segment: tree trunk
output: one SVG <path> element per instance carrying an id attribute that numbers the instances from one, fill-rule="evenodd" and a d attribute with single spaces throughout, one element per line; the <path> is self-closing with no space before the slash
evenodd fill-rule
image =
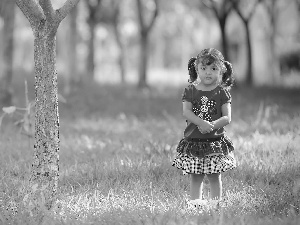
<path id="1" fill-rule="evenodd" d="M 70 94 L 71 90 L 71 85 L 74 84 L 78 84 L 79 82 L 79 78 L 77 62 L 77 9 L 78 8 L 74 7 L 70 14 L 69 21 L 68 21 L 70 26 L 69 31 L 67 35 L 69 36 L 68 41 L 68 60 L 67 58 L 68 66 L 68 70 L 67 70 L 69 74 L 66 77 L 66 81 L 64 89 L 64 93 L 67 95 Z"/>
<path id="2" fill-rule="evenodd" d="M 12 99 L 13 91 L 12 86 L 13 66 L 14 38 L 14 30 L 15 10 L 15 6 L 13 1 L 4 1 L 6 2 L 5 11 L 3 17 L 4 21 L 3 32 L 3 45 L 4 43 L 3 52 L 3 65 L 2 72 L 0 80 L 0 104 L 4 106 L 8 106 L 12 105 Z"/>
<path id="3" fill-rule="evenodd" d="M 148 87 L 147 82 L 147 72 L 148 54 L 148 35 L 144 34 L 141 34 L 141 39 L 140 52 L 139 69 L 139 78 L 138 87 L 140 88 L 144 88 Z"/>
<path id="4" fill-rule="evenodd" d="M 229 57 L 228 48 L 228 43 L 225 29 L 226 21 L 226 17 L 224 18 L 220 18 L 219 21 L 220 30 L 221 30 L 222 46 L 223 54 L 226 61 L 230 61 Z"/>
<path id="5" fill-rule="evenodd" d="M 253 80 L 252 63 L 252 51 L 251 42 L 250 38 L 251 38 L 250 34 L 249 23 L 245 21 L 244 22 L 244 23 L 246 31 L 246 37 L 247 55 L 247 61 L 248 59 L 246 74 L 246 84 L 253 86 Z"/>
<path id="6" fill-rule="evenodd" d="M 273 78 L 273 84 L 277 84 L 279 80 L 279 78 L 278 80 L 280 74 L 279 69 L 279 64 L 277 55 L 276 51 L 276 47 L 275 40 L 277 32 L 276 25 L 276 19 L 274 13 L 272 12 L 270 16 L 271 16 L 270 21 L 271 24 L 270 29 L 269 39 L 270 55 L 270 62 L 271 70 Z"/>
<path id="7" fill-rule="evenodd" d="M 34 45 L 35 77 L 35 90 L 36 94 L 35 101 L 35 133 L 34 156 L 30 181 L 31 187 L 36 187 L 41 186 L 42 190 L 36 191 L 35 194 L 36 198 L 42 194 L 38 191 L 43 191 L 43 195 L 47 201 L 44 204 L 48 210 L 50 209 L 56 196 L 59 176 L 59 118 L 58 107 L 57 84 L 56 59 L 56 43 L 55 36 L 50 35 L 45 37 L 39 36 L 35 36 Z"/>
<path id="8" fill-rule="evenodd" d="M 88 48 L 87 69 L 90 82 L 94 80 L 95 68 L 95 59 L 94 61 L 95 55 L 94 47 L 95 37 L 95 30 L 96 24 L 94 21 L 90 21 L 88 22 L 89 28 L 90 38 L 88 42 Z"/>
<path id="9" fill-rule="evenodd" d="M 35 132 L 34 155 L 29 182 L 29 186 L 25 188 L 26 193 L 23 200 L 24 207 L 30 211 L 31 215 L 36 219 L 40 220 L 39 224 L 42 224 L 46 209 L 51 209 L 56 198 L 59 175 L 59 121 L 58 104 L 57 83 L 56 60 L 56 35 L 60 22 L 68 15 L 72 8 L 78 4 L 79 0 L 67 0 L 61 8 L 54 10 L 50 0 L 29 1 L 15 0 L 16 4 L 24 14 L 30 23 L 34 36 L 34 61 L 35 83 Z"/>
<path id="10" fill-rule="evenodd" d="M 126 70 L 125 61 L 125 50 L 124 45 L 121 38 L 121 34 L 118 28 L 118 24 L 117 23 L 113 23 L 113 27 L 117 44 L 119 48 L 118 61 L 120 71 L 121 83 L 125 83 Z"/>

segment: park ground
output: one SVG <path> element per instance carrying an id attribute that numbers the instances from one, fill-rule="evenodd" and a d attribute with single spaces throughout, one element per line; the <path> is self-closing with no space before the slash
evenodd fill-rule
<path id="1" fill-rule="evenodd" d="M 181 113 L 181 96 L 183 87 L 158 87 L 142 92 L 131 86 L 89 84 L 83 89 L 76 89 L 69 96 L 65 96 L 66 102 L 59 102 L 60 120 L 60 164 L 59 197 L 54 210 L 43 224 L 200 224 L 300 224 L 299 208 L 300 204 L 300 169 L 299 165 L 300 123 L 300 89 L 248 88 L 240 86 L 232 89 L 232 122 L 227 127 L 227 132 L 235 146 L 235 154 L 238 164 L 237 168 L 223 174 L 223 199 L 221 211 L 217 212 L 209 210 L 191 209 L 186 206 L 189 196 L 189 177 L 182 175 L 180 171 L 171 166 L 172 160 L 176 154 L 176 146 L 182 135 L 185 123 Z M 13 124 L 20 116 L 4 117 L 0 135 L 0 206 L 0 221 L 4 224 L 33 224 L 26 211 L 22 209 L 22 188 L 28 179 L 33 153 L 33 139 L 21 132 L 19 127 Z M 25 98 L 21 86 L 16 93 L 19 99 Z M 209 185 L 205 179 L 204 196 L 207 197 Z M 34 90 L 30 88 L 29 99 L 34 99 Z M 19 105 L 24 108 L 24 101 L 20 100 Z"/>

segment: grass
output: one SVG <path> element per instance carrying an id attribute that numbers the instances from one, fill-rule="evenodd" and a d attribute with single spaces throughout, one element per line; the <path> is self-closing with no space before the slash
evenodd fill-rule
<path id="1" fill-rule="evenodd" d="M 172 167 L 171 163 L 176 154 L 176 145 L 181 137 L 185 124 L 181 114 L 181 88 L 160 88 L 147 92 L 141 92 L 129 86 L 101 86 L 91 85 L 83 90 L 79 89 L 66 98 L 67 104 L 60 103 L 60 166 L 59 197 L 54 209 L 43 224 L 273 224 L 299 224 L 300 188 L 299 146 L 300 142 L 300 109 L 299 90 L 237 88 L 232 90 L 233 102 L 233 121 L 226 129 L 235 145 L 235 155 L 239 165 L 236 169 L 223 174 L 223 199 L 221 212 L 215 212 L 208 209 L 204 211 L 189 209 L 186 204 L 189 198 L 189 177 L 182 175 L 180 171 Z M 23 188 L 26 183 L 30 169 L 33 147 L 33 141 L 22 135 L 12 123 L 17 117 L 8 118 L 1 129 L 0 144 L 0 191 L 0 221 L 4 224 L 35 224 L 22 207 Z M 204 196 L 208 196 L 209 183 L 205 179 Z M 19 208 L 15 214 L 11 209 Z"/>

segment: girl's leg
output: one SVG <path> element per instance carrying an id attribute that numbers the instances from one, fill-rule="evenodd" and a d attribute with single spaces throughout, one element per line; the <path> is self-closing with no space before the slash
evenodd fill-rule
<path id="1" fill-rule="evenodd" d="M 207 174 L 208 179 L 210 183 L 211 200 L 212 199 L 216 199 L 221 200 L 222 194 L 222 186 L 221 175 L 220 173 L 217 173 L 213 174 Z"/>
<path id="2" fill-rule="evenodd" d="M 203 181 L 205 174 L 191 174 L 191 191 L 190 189 L 191 200 L 198 199 L 202 199 L 202 193 Z"/>

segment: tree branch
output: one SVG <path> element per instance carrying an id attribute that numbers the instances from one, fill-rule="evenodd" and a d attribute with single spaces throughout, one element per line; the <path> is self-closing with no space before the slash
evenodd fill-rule
<path id="1" fill-rule="evenodd" d="M 260 4 L 260 0 L 257 0 L 254 5 L 251 11 L 250 12 L 249 17 L 248 15 L 248 19 L 249 21 L 252 17 L 258 4 L 259 2 Z"/>
<path id="2" fill-rule="evenodd" d="M 113 18 L 112 20 L 113 24 L 117 26 L 120 15 L 120 8 L 121 2 L 118 0 L 114 0 L 111 2 L 111 6 L 113 9 Z"/>
<path id="3" fill-rule="evenodd" d="M 32 27 L 40 22 L 40 20 L 45 19 L 45 16 L 42 9 L 41 8 L 34 0 L 16 0 L 16 3 L 17 5 L 23 13 L 30 23 Z"/>
<path id="4" fill-rule="evenodd" d="M 218 10 L 218 8 L 216 4 L 215 4 L 213 0 L 210 0 L 211 4 L 211 7 L 217 18 L 220 18 L 221 16 Z"/>
<path id="5" fill-rule="evenodd" d="M 246 17 L 242 14 L 240 9 L 239 8 L 239 2 L 241 1 L 235 0 L 230 0 L 232 4 L 234 9 L 235 9 L 236 13 L 237 13 L 244 23 L 248 23 L 248 21 Z"/>
<path id="6" fill-rule="evenodd" d="M 210 0 L 201 0 L 202 4 L 208 8 L 211 9 L 212 7 L 212 1 Z"/>
<path id="7" fill-rule="evenodd" d="M 138 13 L 139 22 L 141 30 L 143 30 L 145 28 L 145 24 L 143 16 L 143 9 L 142 5 L 141 0 L 136 0 L 137 3 Z"/>
<path id="8" fill-rule="evenodd" d="M 153 15 L 149 24 L 147 28 L 149 30 L 153 27 L 155 20 L 158 14 L 158 0 L 154 0 L 155 4 L 155 9 Z"/>
<path id="9" fill-rule="evenodd" d="M 39 0 L 39 3 L 44 12 L 45 15 L 47 20 L 50 21 L 52 21 L 54 18 L 55 14 L 54 10 L 52 6 L 52 4 L 50 0 Z"/>
<path id="10" fill-rule="evenodd" d="M 69 14 L 73 7 L 77 5 L 80 0 L 67 0 L 64 4 L 60 9 L 56 10 L 56 14 L 59 21 L 61 21 Z"/>
<path id="11" fill-rule="evenodd" d="M 224 5 L 224 11 L 225 17 L 227 17 L 231 11 L 233 7 L 232 4 L 232 2 L 231 1 L 227 1 L 225 0 L 224 3 L 223 7 Z"/>

